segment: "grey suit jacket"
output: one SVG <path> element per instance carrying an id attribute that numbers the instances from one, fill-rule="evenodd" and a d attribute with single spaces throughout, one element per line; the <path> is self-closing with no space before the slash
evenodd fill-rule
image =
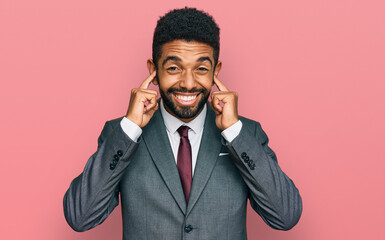
<path id="1" fill-rule="evenodd" d="M 156 111 L 148 125 L 143 128 L 143 132 L 137 143 L 131 140 L 120 127 L 120 118 L 107 122 L 98 140 L 98 149 L 89 159 L 82 174 L 73 180 L 64 197 L 64 211 L 67 222 L 76 231 L 84 231 L 92 228 L 103 222 L 118 204 L 120 194 L 123 219 L 123 239 L 147 240 L 162 239 L 172 240 L 177 239 L 190 239 L 203 240 L 207 239 L 230 240 L 246 239 L 246 213 L 247 199 L 249 199 L 252 207 L 268 225 L 276 229 L 287 230 L 293 227 L 299 220 L 302 210 L 302 200 L 296 187 L 280 168 L 274 153 L 268 146 L 268 139 L 259 123 L 240 117 L 243 124 L 241 132 L 230 144 L 226 143 L 215 123 L 215 114 L 209 106 L 195 169 L 189 201 L 187 205 L 184 196 L 177 168 L 160 111 Z"/>

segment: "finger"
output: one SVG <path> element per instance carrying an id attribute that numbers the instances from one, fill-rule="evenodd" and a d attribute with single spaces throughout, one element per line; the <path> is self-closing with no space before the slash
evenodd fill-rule
<path id="1" fill-rule="evenodd" d="M 149 89 L 135 88 L 134 87 L 131 91 L 131 95 L 135 96 L 135 95 L 139 93 L 140 94 L 141 92 L 148 93 L 156 94 L 157 96 L 158 92 L 159 91 Z"/>
<path id="2" fill-rule="evenodd" d="M 142 83 L 139 88 L 143 89 L 147 89 L 150 84 L 154 79 L 156 75 L 156 71 L 155 71 L 151 73 Z"/>
<path id="3" fill-rule="evenodd" d="M 154 94 L 156 97 L 158 95 L 158 91 L 149 89 L 138 89 L 138 92 L 149 93 L 150 94 Z"/>
<path id="4" fill-rule="evenodd" d="M 146 96 L 148 104 L 144 107 L 144 112 L 146 112 L 152 109 L 158 105 L 158 103 L 156 97 L 157 96 L 152 95 L 150 96 L 148 95 Z"/>
<path id="5" fill-rule="evenodd" d="M 231 93 L 231 92 L 215 91 L 212 92 L 212 97 L 216 96 L 217 97 L 221 100 L 225 97 Z"/>
<path id="6" fill-rule="evenodd" d="M 225 104 L 227 103 L 236 102 L 238 97 L 238 96 L 237 92 L 227 91 L 229 92 L 219 91 L 215 91 L 217 92 L 213 92 L 212 95 L 217 97 L 219 100 Z"/>
<path id="7" fill-rule="evenodd" d="M 223 113 L 222 112 L 223 108 L 220 104 L 220 100 L 221 101 L 218 97 L 217 95 L 213 94 L 212 97 L 212 101 L 211 101 L 213 109 L 215 110 L 217 114 Z"/>
<path id="8" fill-rule="evenodd" d="M 158 102 L 156 105 L 151 108 L 146 110 L 145 113 L 146 114 L 152 115 L 159 107 L 159 106 Z"/>
<path id="9" fill-rule="evenodd" d="M 229 91 L 229 89 L 220 81 L 216 75 L 214 75 L 214 82 L 217 87 L 219 90 L 220 91 Z"/>
<path id="10" fill-rule="evenodd" d="M 218 115 L 221 113 L 218 111 L 217 111 L 213 105 L 213 103 L 211 100 L 210 105 L 212 106 L 213 110 L 217 116 Z"/>
<path id="11" fill-rule="evenodd" d="M 141 89 L 137 88 L 139 89 L 133 89 L 133 93 L 131 94 L 131 98 L 136 102 L 140 102 L 144 103 L 148 101 L 152 98 L 156 98 L 158 94 L 158 92 L 153 90 Z"/>

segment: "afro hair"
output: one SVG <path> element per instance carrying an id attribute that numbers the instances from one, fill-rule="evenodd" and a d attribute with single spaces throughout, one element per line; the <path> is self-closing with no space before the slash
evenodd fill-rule
<path id="1" fill-rule="evenodd" d="M 163 44 L 176 40 L 195 41 L 205 43 L 213 47 L 214 67 L 218 61 L 220 44 L 220 39 L 219 35 L 220 29 L 212 17 L 208 14 L 195 8 L 191 8 L 185 7 L 186 8 L 172 10 L 159 19 L 154 32 L 152 50 L 153 60 L 156 67 L 158 67 L 158 61 L 161 56 Z"/>

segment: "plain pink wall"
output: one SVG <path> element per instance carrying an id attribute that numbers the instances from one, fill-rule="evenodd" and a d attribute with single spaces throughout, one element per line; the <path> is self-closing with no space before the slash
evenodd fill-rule
<path id="1" fill-rule="evenodd" d="M 281 232 L 268 228 L 256 213 L 249 211 L 247 227 L 250 239 L 288 240 L 361 239 L 384 239 L 385 153 L 385 5 L 383 0 L 329 0 L 219 1 L 183 0 L 141 1 L 61 0 L 0 0 L 0 84 L 1 122 L 0 126 L 1 166 L 0 239 L 66 240 L 71 239 L 91 240 L 122 239 L 120 207 L 100 226 L 85 233 L 75 233 L 65 222 L 62 207 L 62 198 L 72 179 L 81 172 L 88 158 L 96 149 L 96 141 L 105 121 L 123 115 L 128 105 L 130 89 L 137 86 L 147 76 L 146 59 L 151 57 L 152 34 L 158 17 L 171 9 L 187 5 L 206 10 L 214 16 L 221 28 L 221 59 L 224 64 L 219 78 L 231 89 L 239 93 L 239 110 L 242 115 L 260 121 L 271 140 L 270 144 L 277 154 L 282 169 L 294 180 L 302 195 L 304 207 L 302 218 L 296 227 L 288 232 Z"/>

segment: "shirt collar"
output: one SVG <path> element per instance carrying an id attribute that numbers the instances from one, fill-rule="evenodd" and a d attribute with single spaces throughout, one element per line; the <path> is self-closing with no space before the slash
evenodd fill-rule
<path id="1" fill-rule="evenodd" d="M 195 118 L 191 121 L 187 123 L 184 122 L 167 112 L 167 111 L 164 107 L 163 99 L 161 99 L 160 106 L 161 113 L 163 117 L 166 128 L 171 134 L 174 134 L 180 126 L 185 125 L 189 127 L 196 134 L 202 131 L 203 130 L 205 118 L 206 118 L 207 108 L 206 104 L 205 103 L 204 107 L 197 117 Z"/>

